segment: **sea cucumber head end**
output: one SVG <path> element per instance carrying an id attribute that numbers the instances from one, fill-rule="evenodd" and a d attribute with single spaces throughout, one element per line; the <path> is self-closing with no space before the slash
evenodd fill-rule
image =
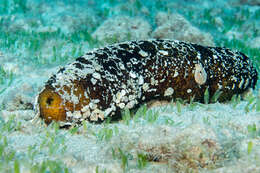
<path id="1" fill-rule="evenodd" d="M 39 94 L 38 100 L 40 115 L 41 118 L 44 119 L 44 120 L 46 124 L 50 124 L 53 120 L 56 121 L 62 121 L 66 120 L 66 116 L 64 104 L 63 104 L 61 96 L 56 92 L 52 89 L 47 87 Z"/>

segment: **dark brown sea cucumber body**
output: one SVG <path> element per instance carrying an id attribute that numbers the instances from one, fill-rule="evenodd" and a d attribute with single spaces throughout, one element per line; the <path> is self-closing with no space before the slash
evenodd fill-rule
<path id="1" fill-rule="evenodd" d="M 203 102 L 203 96 L 207 87 L 211 98 L 217 90 L 223 92 L 218 100 L 222 101 L 229 100 L 235 94 L 239 94 L 245 91 L 249 88 L 254 88 L 257 80 L 257 71 L 253 66 L 249 58 L 242 53 L 233 51 L 229 49 L 216 47 L 204 47 L 199 45 L 177 41 L 169 40 L 144 40 L 142 41 L 134 41 L 121 43 L 94 50 L 77 59 L 73 63 L 69 64 L 62 68 L 48 80 L 43 91 L 39 94 L 38 101 L 40 115 L 47 123 L 53 120 L 72 122 L 80 122 L 85 119 L 94 121 L 118 114 L 121 110 L 126 108 L 131 109 L 141 104 L 154 99 L 163 100 L 169 100 L 178 98 L 187 99 L 193 98 L 197 101 Z"/>

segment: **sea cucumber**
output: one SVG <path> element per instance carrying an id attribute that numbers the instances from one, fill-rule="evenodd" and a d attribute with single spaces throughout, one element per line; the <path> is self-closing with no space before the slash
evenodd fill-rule
<path id="1" fill-rule="evenodd" d="M 218 101 L 223 101 L 231 99 L 232 95 L 242 93 L 250 88 L 255 88 L 257 80 L 257 72 L 249 58 L 242 53 L 225 48 L 215 47 L 206 47 L 194 44 L 173 40 L 140 40 L 120 43 L 91 51 L 78 58 L 73 62 L 59 69 L 57 73 L 52 75 L 36 99 L 38 114 L 48 125 L 52 120 L 70 123 L 79 123 L 84 120 L 95 121 L 103 120 L 109 116 L 119 115 L 122 109 L 132 109 L 151 100 L 169 100 L 180 98 L 188 100 L 192 98 L 197 101 L 203 102 L 205 90 L 208 89 L 210 99 L 216 91 L 222 91 Z"/>

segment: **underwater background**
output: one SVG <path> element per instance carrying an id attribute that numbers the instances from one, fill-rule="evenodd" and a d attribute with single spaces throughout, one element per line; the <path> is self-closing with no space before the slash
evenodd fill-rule
<path id="1" fill-rule="evenodd" d="M 225 47 L 245 53 L 253 62 L 259 73 L 260 65 L 260 0 L 102 0 L 0 0 L 0 172 L 85 172 L 92 173 L 148 172 L 231 172 L 240 173 L 251 172 L 260 173 L 260 84 L 259 79 L 256 89 L 240 97 L 233 97 L 230 102 L 213 104 L 187 103 L 182 100 L 150 108 L 144 105 L 132 116 L 127 110 L 119 122 L 96 124 L 86 122 L 80 127 L 75 127 L 68 130 L 59 129 L 58 124 L 54 123 L 47 127 L 41 122 L 36 123 L 32 121 L 35 116 L 34 107 L 35 98 L 44 85 L 44 83 L 59 67 L 71 62 L 88 51 L 122 41 L 158 38 L 174 39 L 209 46 Z"/>

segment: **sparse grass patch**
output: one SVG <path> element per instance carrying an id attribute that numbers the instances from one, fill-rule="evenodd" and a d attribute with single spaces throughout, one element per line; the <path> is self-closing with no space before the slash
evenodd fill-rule
<path id="1" fill-rule="evenodd" d="M 108 141 L 112 138 L 113 134 L 113 130 L 110 128 L 104 127 L 106 128 L 102 128 L 96 135 L 99 141 L 102 141 L 104 139 L 106 141 Z"/>
<path id="2" fill-rule="evenodd" d="M 12 72 L 8 72 L 4 70 L 2 66 L 0 66 L 0 95 L 5 91 L 7 87 L 10 87 L 14 80 L 14 76 Z"/>
<path id="3" fill-rule="evenodd" d="M 141 106 L 137 111 L 133 117 L 133 119 L 136 123 L 137 122 L 140 120 L 138 119 L 142 117 L 146 114 L 148 107 L 147 109 L 147 105 L 145 104 Z"/>
<path id="4" fill-rule="evenodd" d="M 68 168 L 60 161 L 48 160 L 46 160 L 40 163 L 36 163 L 32 164 L 31 169 L 30 167 L 30 172 L 33 173 L 44 173 L 48 172 L 55 173 L 68 173 L 70 172 Z"/>
<path id="5" fill-rule="evenodd" d="M 247 103 L 245 107 L 245 112 L 247 113 L 251 110 L 253 110 L 253 108 L 255 105 L 255 103 L 256 97 L 255 97 L 252 95 L 248 96 L 246 99 Z"/>
<path id="6" fill-rule="evenodd" d="M 21 122 L 16 119 L 15 115 L 12 115 L 6 122 L 2 121 L 0 125 L 0 132 L 1 130 L 2 134 L 7 133 L 9 133 L 20 130 L 21 128 Z"/>
<path id="7" fill-rule="evenodd" d="M 181 108 L 182 107 L 180 99 L 177 99 L 176 102 L 177 112 L 180 116 L 182 111 Z"/>
<path id="8" fill-rule="evenodd" d="M 105 43 L 110 44 L 118 43 L 119 41 L 118 37 L 120 37 L 116 34 L 113 35 L 105 38 L 104 41 Z M 105 45 L 104 42 L 103 45 Z"/>
<path id="9" fill-rule="evenodd" d="M 147 156 L 146 155 L 141 153 L 137 153 L 137 167 L 140 169 L 142 169 L 146 167 L 148 163 Z"/>
<path id="10" fill-rule="evenodd" d="M 244 109 L 247 114 L 248 112 L 254 110 L 258 112 L 260 109 L 259 107 L 260 103 L 259 104 L 260 100 L 259 102 L 260 99 L 258 97 L 251 93 L 249 93 L 249 94 L 244 97 L 246 98 L 244 98 L 247 103 Z"/>
<path id="11" fill-rule="evenodd" d="M 253 17 L 255 19 L 259 19 L 260 17 L 260 9 L 257 9 L 253 14 L 252 18 Z"/>
<path id="12" fill-rule="evenodd" d="M 256 111 L 259 112 L 260 112 L 260 98 L 257 98 L 256 101 Z"/>
<path id="13" fill-rule="evenodd" d="M 14 163 L 14 173 L 20 173 L 20 164 L 18 160 L 15 160 Z"/>
<path id="14" fill-rule="evenodd" d="M 4 12 L 4 14 L 8 13 L 6 14 L 24 13 L 28 11 L 29 10 L 27 6 L 27 0 L 1 0 L 0 5 L 0 13 L 3 14 Z"/>
<path id="15" fill-rule="evenodd" d="M 105 141 L 106 142 L 110 141 L 110 139 L 114 136 L 112 135 L 116 135 L 120 132 L 119 131 L 117 126 L 111 126 L 108 124 L 104 124 L 106 123 L 102 124 L 102 127 L 96 132 L 92 132 L 95 137 L 97 138 L 97 142 Z"/>
<path id="16" fill-rule="evenodd" d="M 233 108 L 235 109 L 238 104 L 239 104 L 241 100 L 241 96 L 239 95 L 233 95 L 231 99 L 231 103 Z"/>
<path id="17" fill-rule="evenodd" d="M 250 141 L 249 140 L 247 150 L 248 154 L 251 154 L 253 147 L 253 143 L 254 142 Z"/>
<path id="18" fill-rule="evenodd" d="M 56 124 L 54 124 L 47 128 L 44 135 L 42 137 L 42 142 L 39 146 L 35 144 L 28 146 L 27 152 L 17 152 L 15 148 L 13 148 L 10 140 L 7 136 L 13 133 L 17 133 L 16 131 L 20 129 L 21 124 L 17 120 L 15 116 L 11 116 L 7 122 L 4 122 L 2 119 L 0 122 L 0 172 L 12 172 L 19 173 L 26 170 L 30 170 L 31 173 L 44 173 L 48 172 L 59 173 L 68 173 L 69 170 L 64 163 L 60 160 L 54 160 L 46 158 L 42 159 L 42 157 L 39 158 L 43 153 L 49 156 L 57 157 L 59 154 L 63 154 L 67 147 L 64 145 L 64 137 L 59 131 Z M 44 152 L 46 149 L 48 152 Z"/>
<path id="19" fill-rule="evenodd" d="M 113 173 L 109 171 L 107 171 L 106 167 L 105 169 L 101 171 L 99 170 L 99 166 L 96 166 L 95 173 Z"/>
<path id="20" fill-rule="evenodd" d="M 129 121 L 131 120 L 131 113 L 129 109 L 125 109 L 123 112 L 122 117 L 123 122 L 127 125 L 129 125 Z"/>
<path id="21" fill-rule="evenodd" d="M 153 123 L 158 119 L 159 113 L 158 111 L 154 111 L 150 109 L 151 110 L 148 110 L 144 117 L 146 119 L 148 123 Z"/>
<path id="22" fill-rule="evenodd" d="M 209 92 L 208 87 L 207 87 L 204 93 L 204 102 L 205 104 L 209 104 L 209 97 L 210 99 Z"/>
<path id="23" fill-rule="evenodd" d="M 90 45 L 88 46 L 92 49 L 93 48 L 99 47 L 101 43 L 99 42 L 97 38 L 93 38 L 89 32 L 88 30 L 80 30 L 82 31 L 78 31 L 71 34 L 70 38 L 72 42 L 73 43 L 77 44 L 83 41 L 85 41 Z"/>
<path id="24" fill-rule="evenodd" d="M 22 153 L 24 154 L 17 153 L 15 149 L 10 146 L 10 140 L 5 135 L 12 133 L 19 128 L 17 126 L 17 121 L 12 117 L 6 122 L 0 121 L 0 158 L 0 172 L 13 172 L 18 173 L 22 171 L 21 168 L 22 166 L 26 170 L 30 170 L 31 173 L 43 173 L 48 172 L 61 173 L 59 172 L 66 173 L 70 170 L 60 161 L 55 161 L 47 159 L 42 161 L 36 161 L 35 158 L 43 152 L 36 146 L 38 145 L 33 145 L 28 147 L 28 152 Z M 55 141 L 55 135 L 51 136 L 50 132 L 47 132 L 45 138 L 42 140 L 44 145 L 48 145 L 49 149 L 49 154 L 53 154 L 55 150 L 59 150 L 60 145 L 60 141 Z M 44 141 L 52 141 L 49 143 Z"/>
<path id="25" fill-rule="evenodd" d="M 171 118 L 167 117 L 166 119 L 165 117 L 165 123 L 166 125 L 170 125 L 171 126 L 175 124 L 175 121 Z"/>
<path id="26" fill-rule="evenodd" d="M 113 159 L 119 159 L 121 162 L 121 166 L 124 171 L 124 172 L 128 172 L 126 171 L 130 168 L 128 167 L 129 165 L 129 160 L 132 160 L 133 159 L 133 155 L 126 151 L 124 151 L 120 148 L 118 147 L 116 148 L 112 148 L 112 153 Z"/>
<path id="27" fill-rule="evenodd" d="M 8 145 L 8 140 L 6 136 L 4 136 L 0 135 L 0 170 L 5 170 L 7 172 L 11 172 L 12 168 L 13 170 L 11 163 L 13 163 L 16 153 L 14 149 L 13 151 Z"/>
<path id="28" fill-rule="evenodd" d="M 45 136 L 42 136 L 42 143 L 40 145 L 40 149 L 43 150 L 47 150 L 47 151 L 50 156 L 59 153 L 64 153 L 66 150 L 66 145 L 64 145 L 65 141 L 65 137 L 64 135 L 49 131 L 46 131 L 46 132 Z"/>
<path id="29" fill-rule="evenodd" d="M 79 126 L 73 126 L 75 127 L 71 127 L 69 130 L 69 132 L 73 135 L 78 133 L 79 131 Z"/>
<path id="30" fill-rule="evenodd" d="M 198 107 L 198 102 L 194 102 L 194 98 L 196 97 L 191 97 L 189 102 L 188 105 L 188 109 L 192 111 L 193 110 L 194 110 L 197 105 Z"/>
<path id="31" fill-rule="evenodd" d="M 222 93 L 222 91 L 218 90 L 214 93 L 214 94 L 210 100 L 211 103 L 216 103 L 221 95 Z"/>
<path id="32" fill-rule="evenodd" d="M 96 39 L 92 38 L 91 34 L 87 30 L 71 33 L 67 35 L 64 34 L 59 30 L 52 32 L 39 32 L 31 31 L 33 32 L 25 31 L 20 30 L 15 32 L 7 31 L 0 29 L 0 43 L 2 40 L 2 45 L 1 49 L 5 52 L 11 52 L 15 55 L 12 56 L 19 56 L 18 61 L 22 64 L 29 64 L 37 67 L 44 66 L 48 66 L 48 67 L 60 64 L 65 64 L 71 59 L 76 58 L 83 55 L 85 51 L 83 49 L 83 42 L 87 42 L 88 44 L 87 46 L 91 49 L 95 47 L 98 47 L 102 44 Z M 55 44 L 51 47 L 52 55 L 48 55 L 48 52 L 47 52 L 43 52 L 49 49 L 45 46 L 52 46 L 47 43 L 53 40 L 55 40 Z M 45 54 L 46 54 L 47 53 L 47 58 Z M 72 46 L 65 46 L 70 45 Z M 0 80 L 1 83 L 1 77 Z"/>
<path id="33" fill-rule="evenodd" d="M 13 6 L 14 8 L 12 12 L 16 12 L 14 13 L 20 12 L 25 13 L 28 9 L 27 4 L 27 0 L 13 0 L 14 5 Z"/>
<path id="34" fill-rule="evenodd" d="M 204 116 L 203 119 L 204 124 L 206 124 L 210 126 L 211 125 L 210 118 L 209 116 Z"/>
<path id="35" fill-rule="evenodd" d="M 155 123 L 158 118 L 159 114 L 159 112 L 155 110 L 151 109 L 148 109 L 146 104 L 145 104 L 141 106 L 133 116 L 133 120 L 135 123 L 140 121 L 140 119 L 146 120 L 149 123 Z M 123 121 L 128 125 L 131 118 L 131 114 L 127 109 L 123 115 Z"/>
<path id="36" fill-rule="evenodd" d="M 258 138 L 256 137 L 260 136 L 260 129 L 257 129 L 257 127 L 255 123 L 253 124 L 251 124 L 247 126 L 248 133 L 251 138 Z"/>

